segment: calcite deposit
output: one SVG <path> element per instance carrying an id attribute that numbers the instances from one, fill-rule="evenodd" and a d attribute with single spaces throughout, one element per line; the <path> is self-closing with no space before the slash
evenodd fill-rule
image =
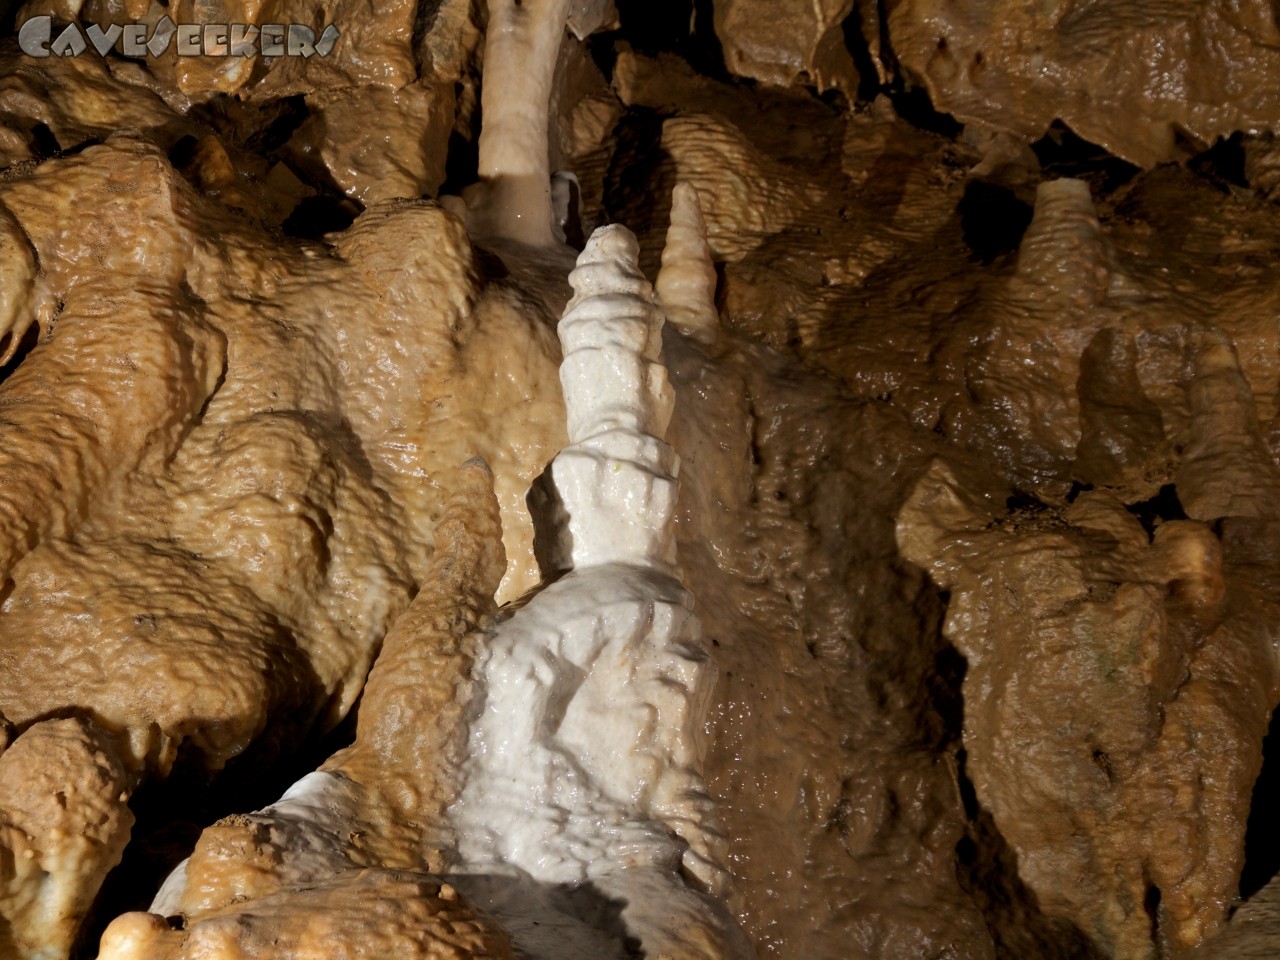
<path id="1" fill-rule="evenodd" d="M 15 20 L 336 25 L 340 37 L 324 57 L 26 56 L 11 37 L 0 52 L 0 960 L 554 957 L 1145 960 L 1276 955 L 1276 759 L 1269 717 L 1280 696 L 1280 292 L 1274 15 L 1266 4 L 664 3 L 470 0 L 170 3 L 27 0 Z"/>
<path id="2" fill-rule="evenodd" d="M 848 94 L 856 93 L 859 80 L 858 70 L 845 40 L 844 27 L 854 11 L 854 0 L 819 0 L 811 3 L 787 2 L 776 4 L 770 11 L 770 16 L 761 16 L 757 4 L 736 0 L 719 0 L 713 4 L 716 30 L 723 47 L 727 67 L 735 74 L 785 87 L 798 81 L 822 90 L 837 88 Z"/>
<path id="3" fill-rule="evenodd" d="M 193 853 L 166 882 L 149 913 L 129 913 L 116 919 L 103 935 L 99 956 L 106 960 L 158 960 L 162 958 L 240 958 L 272 951 L 294 957 L 379 955 L 411 958 L 512 957 L 510 942 L 439 877 L 450 845 L 444 814 L 458 790 L 459 767 L 465 758 L 463 723 L 478 625 L 489 614 L 502 567 L 499 515 L 488 468 L 479 461 L 459 470 L 458 489 L 436 531 L 450 543 L 435 553 L 429 579 L 388 635 L 369 683 L 355 743 L 295 785 L 278 802 L 259 812 L 225 818 L 204 831 Z M 166 915 L 186 918 L 179 929 L 166 922 Z"/>
<path id="4" fill-rule="evenodd" d="M 479 460 L 463 466 L 462 494 L 447 506 L 427 583 L 388 635 L 365 689 L 356 741 L 262 812 L 224 819 L 205 831 L 193 854 L 166 882 L 149 913 L 121 916 L 103 933 L 102 960 L 251 956 L 267 947 L 298 957 L 361 947 L 400 957 L 509 956 L 504 938 L 438 901 L 457 900 L 455 889 L 493 911 L 523 956 L 584 958 L 611 955 L 609 904 L 648 956 L 746 958 L 751 950 L 727 913 L 711 896 L 728 889 L 723 842 L 701 773 L 702 749 L 698 728 L 714 678 L 689 596 L 675 577 L 673 524 L 678 458 L 662 438 L 672 413 L 673 395 L 660 359 L 662 317 L 636 264 L 638 245 L 625 228 L 613 226 L 594 233 L 570 278 L 577 293 L 559 326 L 570 444 L 552 461 L 550 487 L 535 501 L 545 537 L 544 575 L 564 574 L 495 623 L 490 608 L 502 569 L 501 526 L 489 469 Z M 433 902 L 427 923 L 413 915 L 384 928 L 379 904 Z M 293 919 L 316 909 L 330 915 L 331 930 Z M 553 896 L 557 888 L 577 889 L 580 906 Z M 168 915 L 185 917 L 183 930 L 166 927 Z"/>
<path id="5" fill-rule="evenodd" d="M 1274 129 L 1280 120 L 1280 95 L 1277 91 L 1280 30 L 1272 4 L 1256 0 L 1163 4 L 1137 2 L 1059 2 L 1028 4 L 911 0 L 886 6 L 888 38 L 905 77 L 927 89 L 935 106 L 961 120 L 1035 140 L 1056 120 L 1122 158 L 1144 166 L 1200 150 L 1238 131 L 1253 133 Z"/>

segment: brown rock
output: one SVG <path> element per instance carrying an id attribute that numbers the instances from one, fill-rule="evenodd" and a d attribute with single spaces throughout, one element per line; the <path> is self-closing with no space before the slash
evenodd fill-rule
<path id="1" fill-rule="evenodd" d="M 785 87 L 794 84 L 813 85 L 820 91 L 839 89 L 852 100 L 860 78 L 845 44 L 844 23 L 854 11 L 854 0 L 821 0 L 815 3 L 803 3 L 792 0 L 782 3 L 761 3 L 756 0 L 717 0 L 714 4 L 715 30 L 723 48 L 726 64 L 733 74 Z"/>
<path id="2" fill-rule="evenodd" d="M 1269 129 L 1280 121 L 1280 100 L 1276 79 L 1280 74 L 1279 32 L 1270 6 L 1260 0 L 1158 6 L 1136 2 L 1023 4 L 910 0 L 891 7 L 886 22 L 894 55 L 907 79 L 926 88 L 935 106 L 960 120 L 1013 133 L 1030 141 L 1041 137 L 1055 119 L 1118 156 L 1145 167 L 1179 156 L 1179 134 L 1204 147 L 1233 132 Z"/>
<path id="3" fill-rule="evenodd" d="M 1276 602 L 1229 539 L 1223 546 L 1204 524 L 1175 520 L 1159 526 L 1150 545 L 1136 519 L 1109 494 L 1085 493 L 1065 512 L 1033 507 L 1007 514 L 994 498 L 975 495 L 942 464 L 936 462 L 907 503 L 899 519 L 899 541 L 907 558 L 926 566 L 939 584 L 952 592 L 945 631 L 968 660 L 965 719 L 966 770 L 981 802 L 1018 856 L 1018 872 L 1048 914 L 1068 918 L 1110 957 L 1156 957 L 1152 933 L 1179 949 L 1194 945 L 1223 922 L 1239 876 L 1251 785 L 1258 771 L 1266 714 L 1277 693 L 1275 667 L 1261 640 L 1267 610 Z"/>
<path id="4" fill-rule="evenodd" d="M 433 960 L 508 960 L 514 956 L 505 938 L 491 921 L 474 911 L 440 880 L 410 871 L 354 870 L 302 887 L 255 899 L 252 914 L 229 909 L 186 930 L 169 929 L 161 917 L 136 913 L 122 915 L 103 933 L 101 955 L 124 960 L 240 960 L 271 955 L 310 960 L 367 955 Z"/>
<path id="5" fill-rule="evenodd" d="M 1274 880 L 1233 914 L 1230 922 L 1215 936 L 1188 955 L 1188 960 L 1261 960 L 1273 956 L 1280 937 L 1280 880 Z"/>
<path id="6" fill-rule="evenodd" d="M 105 876 L 121 857 L 134 819 L 127 804 L 132 779 L 115 756 L 111 735 L 90 720 L 68 719 L 37 722 L 8 746 L 0 760 L 0 840 L 7 854 L 0 870 L 0 949 L 13 956 L 59 956 L 67 954 Z"/>
<path id="7" fill-rule="evenodd" d="M 452 87 L 415 83 L 397 90 L 377 85 L 331 92 L 319 92 L 308 98 L 309 116 L 291 140 L 290 149 L 300 168 L 311 169 L 318 182 L 328 182 L 365 206 L 396 197 L 414 198 L 437 193 L 445 175 L 446 153 L 454 120 Z"/>
<path id="8" fill-rule="evenodd" d="M 762 957 L 1148 957 L 1153 923 L 1170 956 L 1212 932 L 1230 908 L 1265 719 L 1276 698 L 1271 633 L 1280 611 L 1276 460 L 1280 453 L 1279 270 L 1269 141 L 1245 138 L 1246 188 L 1167 165 L 1135 177 L 1093 167 L 1053 183 L 1024 145 L 1061 112 L 1084 133 L 1144 163 L 1166 155 L 1170 123 L 1208 139 L 1235 105 L 1264 102 L 1270 27 L 1257 9 L 1004 11 L 1000 30 L 971 29 L 989 73 L 917 64 L 916 4 L 885 7 L 907 64 L 972 124 L 960 142 L 902 121 L 889 98 L 848 110 L 798 88 L 857 80 L 823 55 L 847 11 L 717 5 L 730 67 L 786 90 L 711 80 L 674 55 L 643 57 L 616 43 L 611 92 L 603 78 L 613 37 L 564 46 L 552 137 L 557 165 L 578 171 L 587 219 L 620 219 L 644 232 L 648 269 L 656 269 L 672 185 L 687 179 L 705 206 L 717 270 L 699 272 L 704 307 L 714 291 L 724 327 L 712 345 L 668 336 L 681 469 L 680 555 L 722 673 L 706 728 L 709 781 L 731 848 L 737 911 Z M 127 913 L 108 932 L 121 955 L 327 956 L 368 947 L 388 956 L 502 955 L 497 927 L 441 884 L 445 841 L 430 832 L 460 746 L 448 737 L 467 680 L 466 617 L 537 582 L 525 490 L 563 440 L 553 321 L 563 304 L 566 251 L 475 250 L 457 219 L 416 196 L 438 189 L 450 134 L 471 138 L 480 4 L 424 4 L 216 7 L 228 17 L 333 19 L 345 32 L 328 63 L 254 63 L 246 78 L 221 64 L 19 60 L 0 82 L 0 280 L 0 587 L 0 741 L 0 865 L 13 858 L 9 934 L 62 953 L 126 836 L 128 791 L 166 778 L 177 757 L 236 782 L 347 712 L 369 677 L 358 748 L 334 758 L 367 820 L 314 846 L 306 871 L 287 856 L 297 838 L 249 816 L 224 817 L 197 845 L 188 929 Z M 440 572 L 451 545 L 471 542 L 441 519 L 463 483 L 455 466 L 479 453 L 491 464 L 502 531 L 472 515 L 483 554 L 461 586 Z M 261 228 L 334 187 L 371 207 L 322 246 Z M 1032 76 L 1040 16 L 1055 24 L 1052 87 Z M 157 18 L 165 7 L 87 0 L 80 17 Z M 1155 62 L 1195 97 L 1130 92 Z M 1228 17 L 1220 51 L 1189 52 Z M 1235 58 L 1244 86 L 1216 79 L 1220 58 Z M 45 923 L 42 888 L 70 907 Z M 970 41 L 948 33 L 948 58 Z"/>
<path id="9" fill-rule="evenodd" d="M 62 304 L 40 342 L 0 387 L 5 414 L 0 515 L 4 631 L 0 701 L 22 727 L 53 713 L 89 711 L 117 735 L 100 749 L 134 781 L 166 777 L 180 750 L 212 772 L 251 749 L 266 759 L 315 724 L 330 727 L 351 708 L 383 634 L 424 577 L 447 480 L 424 464 L 438 455 L 457 462 L 486 451 L 495 463 L 513 563 L 511 588 L 522 592 L 534 566 L 523 492 L 559 442 L 558 395 L 541 397 L 555 380 L 554 333 L 529 326 L 500 296 L 480 308 L 472 252 L 459 224 L 430 203 L 377 207 L 344 236 L 340 257 L 301 247 L 262 262 L 263 235 L 192 192 L 153 146 L 119 137 L 4 183 L 0 195 L 16 213 L 9 251 L 13 313 L 37 312 L 45 288 Z M 460 382 L 473 379 L 518 415 L 484 428 L 455 399 Z M 120 852 L 105 842 L 83 851 L 84 904 Z M 212 140 L 196 167 L 211 187 L 226 177 L 225 155 Z M 510 349 L 522 342 L 526 376 L 514 383 L 502 373 Z M 42 781 L 32 779 L 27 797 L 15 783 L 15 803 L 42 803 Z M 446 376 L 423 375 L 437 363 L 455 370 Z M 20 936 L 67 937 L 49 927 Z M 533 386 L 536 402 L 509 394 Z M 398 499 L 417 504 L 409 521 Z M 95 382 L 91 367 L 116 371 Z M 197 239 L 195 222 L 212 233 Z"/>

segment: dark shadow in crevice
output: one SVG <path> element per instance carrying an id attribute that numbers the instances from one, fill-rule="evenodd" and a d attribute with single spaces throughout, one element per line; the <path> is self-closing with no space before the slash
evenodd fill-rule
<path id="1" fill-rule="evenodd" d="M 1071 504 L 1075 502 L 1081 494 L 1095 489 L 1093 483 L 1073 481 L 1069 490 L 1065 498 L 1066 503 Z"/>
<path id="2" fill-rule="evenodd" d="M 1276 821 L 1275 811 L 1280 803 L 1280 710 L 1272 713 L 1267 735 L 1263 743 L 1263 765 L 1253 789 L 1245 836 L 1244 865 L 1240 880 L 1240 896 L 1246 899 L 1254 895 L 1273 878 L 1280 874 L 1280 824 Z"/>
<path id="3" fill-rule="evenodd" d="M 621 29 L 614 37 L 623 39 L 638 52 L 647 55 L 655 55 L 662 52 L 677 52 L 687 57 L 693 45 L 694 33 L 690 28 L 695 25 L 696 15 L 693 0 L 616 0 Z"/>
<path id="4" fill-rule="evenodd" d="M 626 903 L 601 891 L 590 882 L 579 884 L 548 884 L 525 877 L 486 875 L 460 875 L 446 877 L 470 902 L 495 918 L 510 938 L 519 957 L 590 956 L 597 960 L 641 960 L 645 955 L 640 941 L 628 931 L 622 916 Z"/>
<path id="5" fill-rule="evenodd" d="M 259 102 L 243 102 L 226 94 L 218 94 L 207 101 L 193 106 L 189 112 L 189 118 L 212 129 L 224 143 L 252 154 L 267 157 L 284 146 L 311 114 L 301 94 Z"/>
<path id="6" fill-rule="evenodd" d="M 253 218 L 271 217 L 260 221 L 268 230 L 299 239 L 321 241 L 326 234 L 346 229 L 363 210 L 363 205 L 346 195 L 323 164 L 293 141 L 295 136 L 312 115 L 302 95 L 282 97 L 260 103 L 239 101 L 223 94 L 192 108 L 188 117 L 212 130 L 235 166 L 245 162 L 262 165 L 263 172 L 280 163 L 306 187 L 315 192 L 298 201 L 280 223 L 265 210 L 241 211 Z M 177 137 L 169 149 L 170 163 L 195 185 L 200 186 L 200 170 L 194 166 L 199 161 L 200 145 L 198 137 L 188 134 Z"/>
<path id="7" fill-rule="evenodd" d="M 688 61 L 701 76 L 732 83 L 742 82 L 740 77 L 733 77 L 724 63 L 724 51 L 717 35 L 712 0 L 617 0 L 619 28 L 597 33 L 586 40 L 591 56 L 605 76 L 611 78 L 621 44 L 647 57 L 673 53 Z"/>
<path id="8" fill-rule="evenodd" d="M 584 43 L 591 59 L 609 83 L 613 82 L 616 64 L 620 50 L 620 44 L 629 46 L 627 39 L 619 30 L 597 32 L 587 37 Z"/>
<path id="9" fill-rule="evenodd" d="M 247 136 L 244 142 L 245 149 L 252 153 L 266 155 L 283 147 L 310 116 L 310 112 L 302 95 L 295 95 L 277 100 L 263 106 L 269 111 L 266 122 Z"/>
<path id="10" fill-rule="evenodd" d="M 0 384 L 4 383 L 18 368 L 40 341 L 40 328 L 39 324 L 32 322 L 22 334 L 15 352 L 8 362 L 0 366 Z M 4 355 L 10 349 L 14 335 L 12 331 L 7 331 L 0 339 L 0 356 Z"/>
<path id="11" fill-rule="evenodd" d="M 34 157 L 39 161 L 60 155 L 62 148 L 57 138 L 50 128 L 43 122 L 37 122 L 31 129 L 29 135 L 29 147 Z"/>
<path id="12" fill-rule="evenodd" d="M 933 668 L 927 680 L 931 706 L 936 713 L 941 724 L 938 746 L 945 749 L 962 742 L 963 726 L 963 682 L 968 666 L 966 659 L 955 646 L 944 641 L 935 654 Z M 940 627 L 950 595 L 944 592 L 942 596 L 942 610 L 938 616 Z"/>
<path id="13" fill-rule="evenodd" d="M 1005 506 L 1007 514 L 1016 514 L 1025 519 L 1042 514 L 1051 508 L 1034 494 L 1016 488 L 1011 494 L 1006 497 Z"/>
<path id="14" fill-rule="evenodd" d="M 1154 537 L 1155 530 L 1163 522 L 1188 519 L 1173 484 L 1165 484 L 1152 498 L 1125 506 L 1128 512 L 1137 518 L 1149 537 Z"/>
<path id="15" fill-rule="evenodd" d="M 1081 137 L 1060 121 L 1055 121 L 1043 137 L 1030 146 L 1040 163 L 1046 179 L 1073 178 L 1087 181 L 1095 197 L 1104 196 L 1131 181 L 1141 173 L 1141 168 L 1111 154 L 1103 147 Z"/>
<path id="16" fill-rule="evenodd" d="M 476 245 L 473 249 L 473 256 L 477 271 L 485 286 L 505 279 L 511 276 L 511 272 L 506 262 L 498 254 Z"/>
<path id="17" fill-rule="evenodd" d="M 714 0 L 694 0 L 694 15 L 693 46 L 686 57 L 698 72 L 717 79 L 730 79 L 731 75 L 727 67 L 721 43 L 715 30 L 714 19 Z"/>
<path id="18" fill-rule="evenodd" d="M 1003 837 L 990 813 L 982 807 L 976 791 L 966 772 L 967 754 L 962 750 L 957 754 L 958 786 L 970 823 L 966 835 L 956 844 L 957 874 L 961 886 L 983 914 L 999 960 L 1025 960 L 1028 956 L 1041 960 L 1104 960 L 1106 954 L 1088 935 L 1064 918 L 1046 916 L 1041 910 L 1036 895 L 1021 880 L 1018 874 L 1016 854 Z"/>
<path id="19" fill-rule="evenodd" d="M 16 36 L 17 28 L 16 15 L 23 4 L 22 0 L 0 0 L 0 37 Z M 8 956 L 9 954 L 0 949 L 0 955 Z"/>
<path id="20" fill-rule="evenodd" d="M 526 496 L 526 504 L 534 529 L 534 554 L 541 574 L 542 584 L 546 586 L 562 577 L 572 566 L 573 537 L 568 524 L 570 518 L 553 478 L 550 464 L 533 481 Z"/>
<path id="21" fill-rule="evenodd" d="M 184 134 L 168 149 L 167 156 L 170 163 L 176 170 L 181 170 L 193 162 L 197 156 L 198 141 L 196 137 L 190 134 Z"/>
<path id="22" fill-rule="evenodd" d="M 30 127 L 27 137 L 27 145 L 34 162 L 38 164 L 47 160 L 77 155 L 89 147 L 101 144 L 103 140 L 98 137 L 89 137 L 70 146 L 64 146 L 50 127 L 43 122 L 37 122 Z"/>
<path id="23" fill-rule="evenodd" d="M 166 779 L 146 782 L 130 797 L 129 806 L 136 820 L 120 864 L 106 878 L 79 935 L 71 960 L 90 960 L 97 955 L 97 945 L 108 922 L 126 911 L 146 910 L 164 879 L 193 849 L 203 829 L 229 815 L 261 809 L 275 802 L 291 784 L 317 768 L 336 751 L 354 742 L 359 702 L 334 729 L 324 732 L 314 729 L 316 719 L 324 709 L 320 679 L 301 657 L 291 656 L 278 667 L 296 679 L 269 713 L 275 719 L 249 747 L 219 771 L 209 771 L 203 753 L 189 741 L 183 743 Z M 279 644 L 287 647 L 294 642 L 282 625 Z"/>
<path id="24" fill-rule="evenodd" d="M 979 180 L 969 180 L 957 209 L 965 243 L 982 264 L 991 264 L 1000 256 L 1016 252 L 1032 219 L 1033 209 L 1031 205 L 1018 198 L 1013 190 L 1007 187 Z"/>
<path id="25" fill-rule="evenodd" d="M 673 161 L 662 145 L 663 127 L 667 114 L 646 108 L 633 108 L 616 124 L 615 133 L 617 145 L 606 177 L 603 204 L 605 221 L 647 225 L 648 229 L 636 231 L 641 247 L 640 265 L 645 274 L 653 277 L 658 271 L 676 176 Z"/>
<path id="26" fill-rule="evenodd" d="M 963 125 L 952 116 L 935 108 L 925 87 L 912 82 L 899 67 L 892 45 L 888 27 L 888 13 L 884 0 L 877 0 L 876 18 L 878 23 L 880 60 L 885 74 L 890 79 L 884 85 L 879 84 L 875 64 L 868 47 L 864 58 L 871 75 L 876 81 L 873 93 L 888 96 L 899 118 L 919 129 L 953 139 L 963 131 Z M 861 72 L 863 65 L 850 42 L 850 26 L 847 20 L 844 26 L 846 45 L 855 56 L 855 63 Z M 865 37 L 858 24 L 855 28 L 861 38 Z M 863 87 L 860 81 L 859 98 L 863 97 Z M 859 17 L 856 8 L 853 17 Z"/>
<path id="27" fill-rule="evenodd" d="M 1160 908 L 1162 897 L 1161 891 L 1156 884 L 1148 882 L 1144 895 L 1143 908 L 1150 921 L 1150 935 L 1153 942 L 1158 942 L 1160 934 Z"/>
<path id="28" fill-rule="evenodd" d="M 328 234 L 345 230 L 351 225 L 362 210 L 361 206 L 349 198 L 325 194 L 302 198 L 281 225 L 281 229 L 286 236 L 302 239 L 320 241 Z"/>
<path id="29" fill-rule="evenodd" d="M 68 147 L 64 147 L 58 154 L 59 157 L 73 157 L 92 147 L 100 145 L 105 141 L 98 137 L 91 137 L 78 142 Z"/>
<path id="30" fill-rule="evenodd" d="M 592 57 L 607 77 L 611 78 L 620 43 L 647 57 L 671 52 L 686 60 L 704 77 L 736 84 L 744 81 L 728 72 L 721 44 L 715 31 L 713 0 L 617 0 L 620 29 L 597 33 L 586 40 Z"/>
<path id="31" fill-rule="evenodd" d="M 843 22 L 841 26 L 845 47 L 853 60 L 859 79 L 856 100 L 861 103 L 871 102 L 885 88 L 880 84 L 879 72 L 870 45 L 865 36 L 859 7 L 855 6 L 854 10 Z"/>
<path id="32" fill-rule="evenodd" d="M 470 140 L 457 130 L 451 131 L 446 158 L 445 178 L 438 192 L 439 196 L 454 195 L 461 195 L 463 189 L 479 181 L 478 141 L 479 135 L 479 110 L 475 114 Z"/>
<path id="33" fill-rule="evenodd" d="M 949 114 L 938 111 L 932 103 L 924 87 L 908 87 L 899 82 L 889 84 L 885 91 L 889 97 L 898 116 L 906 122 L 919 129 L 953 139 L 963 130 L 963 125 Z"/>
<path id="34" fill-rule="evenodd" d="M 1243 135 L 1238 132 L 1225 138 L 1220 137 L 1213 146 L 1191 158 L 1186 165 L 1193 172 L 1207 180 L 1224 193 L 1229 193 L 1232 187 L 1245 188 L 1249 186 L 1246 171 L 1246 159 L 1243 144 Z"/>

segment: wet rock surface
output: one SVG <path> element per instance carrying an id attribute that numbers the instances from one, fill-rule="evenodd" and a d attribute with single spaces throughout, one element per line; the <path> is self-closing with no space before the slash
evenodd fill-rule
<path id="1" fill-rule="evenodd" d="M 0 957 L 116 957 L 550 956 L 576 943 L 586 956 L 1167 958 L 1271 955 L 1270 886 L 1237 911 L 1242 871 L 1277 858 L 1262 829 L 1264 741 L 1279 692 L 1274 625 L 1280 612 L 1280 302 L 1269 13 L 1260 8 L 1079 6 L 1006 12 L 997 31 L 975 7 L 902 4 L 502 4 L 503 18 L 552 60 L 486 62 L 487 5 L 446 2 L 200 7 L 205 20 L 335 22 L 343 37 L 327 59 L 28 58 L 9 39 L 0 50 L 0 792 Z M 661 689 L 699 691 L 643 716 L 615 767 L 594 755 L 583 717 L 544 716 L 545 740 L 603 784 L 634 769 L 694 771 L 683 794 L 609 793 L 609 816 L 656 831 L 630 847 L 588 839 L 562 856 L 591 878 L 528 884 L 537 856 L 502 831 L 449 833 L 483 751 L 465 735 L 487 663 L 521 674 L 521 644 L 481 646 L 494 624 L 532 622 L 581 582 L 552 564 L 530 489 L 569 441 L 558 335 L 576 252 L 595 227 L 616 221 L 636 232 L 638 264 L 619 283 L 668 320 L 641 352 L 667 379 L 647 381 L 678 465 L 678 492 L 649 481 L 636 516 L 671 516 L 660 603 L 697 615 L 701 658 Z M 624 703 L 669 662 L 650 653 L 606 667 L 579 664 L 584 703 L 616 680 Z M 504 76 L 514 104 L 537 66 L 549 84 L 545 111 L 511 117 L 480 97 L 483 76 Z M 21 13 L 156 22 L 165 8 L 31 4 Z M 468 886 L 451 850 L 503 851 Z M 485 111 L 526 142 L 479 144 Z M 595 508 L 582 480 L 566 529 Z M 185 886 L 159 884 L 186 857 Z"/>
<path id="2" fill-rule="evenodd" d="M 1056 120 L 1129 161 L 1145 166 L 1176 158 L 1188 138 L 1194 153 L 1237 131 L 1272 130 L 1280 115 L 1274 80 L 1280 64 L 1274 45 L 1280 34 L 1272 7 L 1264 2 L 1172 4 L 1074 2 L 1002 5 L 911 1 L 890 6 L 886 22 L 894 56 L 911 81 L 926 87 L 935 105 L 959 119 L 1037 139 Z"/>

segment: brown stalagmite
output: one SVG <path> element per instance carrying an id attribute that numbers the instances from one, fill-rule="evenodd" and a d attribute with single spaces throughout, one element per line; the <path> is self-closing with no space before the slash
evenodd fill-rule
<path id="1" fill-rule="evenodd" d="M 5 855 L 0 863 L 0 955 L 18 958 L 60 957 L 68 954 L 105 876 L 119 861 L 135 821 L 127 802 L 134 779 L 116 758 L 111 736 L 90 720 L 65 719 L 40 721 L 25 731 L 0 756 L 0 839 Z"/>
<path id="2" fill-rule="evenodd" d="M 1226 337 L 1216 330 L 1205 330 L 1196 339 L 1189 350 L 1192 373 L 1186 387 L 1190 416 L 1189 434 L 1176 480 L 1180 500 L 1189 516 L 1208 522 L 1223 517 L 1273 518 L 1280 514 L 1280 473 L 1263 443 L 1253 392 L 1242 371 L 1234 347 Z"/>
<path id="3" fill-rule="evenodd" d="M 1265 713 L 1276 697 L 1276 667 L 1264 624 L 1276 608 L 1247 557 L 1273 549 L 1271 531 L 1243 526 L 1223 544 L 1207 524 L 1185 519 L 1164 520 L 1151 535 L 1110 491 L 1085 491 L 1064 510 L 1037 503 L 1000 511 L 977 483 L 936 462 L 919 483 L 899 515 L 898 539 L 904 556 L 925 568 L 951 594 L 945 631 L 969 663 L 964 683 L 966 771 L 981 804 L 1018 857 L 1018 878 L 1034 892 L 1045 914 L 1081 931 L 1110 956 L 1132 960 L 1157 957 L 1151 933 L 1179 948 L 1192 945 L 1223 921 L 1241 865 L 1248 790 L 1258 772 Z"/>
<path id="4" fill-rule="evenodd" d="M 1066 297 L 1084 304 L 1096 304 L 1106 297 L 1110 282 L 1110 266 L 1105 242 L 1088 183 L 1077 179 L 1063 178 L 1041 183 L 1036 192 L 1035 215 L 1019 247 L 1017 266 L 1019 278 L 1027 280 L 1040 295 Z"/>
<path id="5" fill-rule="evenodd" d="M 719 319 L 715 304 L 716 274 L 707 240 L 707 230 L 696 188 L 686 182 L 679 182 L 673 190 L 669 224 L 662 256 L 662 266 L 655 283 L 655 289 L 669 322 L 679 331 L 704 343 L 714 343 L 718 335 Z"/>

